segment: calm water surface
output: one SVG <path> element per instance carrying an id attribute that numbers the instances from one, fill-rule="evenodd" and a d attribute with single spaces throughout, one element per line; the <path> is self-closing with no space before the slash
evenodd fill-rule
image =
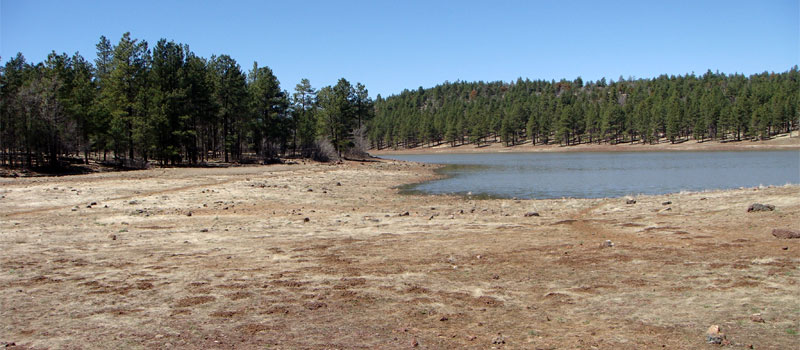
<path id="1" fill-rule="evenodd" d="M 738 151 L 733 152 L 692 152 L 530 153 L 435 154 L 425 155 L 391 155 L 384 158 L 450 165 L 441 170 L 449 177 L 412 186 L 410 190 L 434 194 L 461 194 L 486 195 L 495 197 L 542 198 L 560 198 L 565 197 L 588 198 L 615 197 L 633 194 L 661 194 L 678 192 L 686 190 L 692 191 L 773 185 L 800 184 L 800 151 Z"/>

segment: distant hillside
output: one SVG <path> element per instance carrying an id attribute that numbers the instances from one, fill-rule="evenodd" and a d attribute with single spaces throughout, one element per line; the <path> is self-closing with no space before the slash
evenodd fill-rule
<path id="1" fill-rule="evenodd" d="M 708 72 L 699 77 L 694 75 L 672 76 L 663 75 L 653 79 L 584 82 L 580 79 L 555 81 L 519 79 L 514 82 L 447 82 L 429 89 L 405 90 L 401 94 L 375 100 L 375 118 L 371 121 L 368 137 L 373 149 L 392 147 L 408 148 L 448 143 L 454 146 L 466 143 L 480 144 L 490 140 L 498 140 L 509 146 L 530 141 L 533 145 L 556 143 L 562 144 L 642 142 L 655 143 L 664 138 L 674 143 L 689 139 L 764 139 L 776 134 L 798 129 L 800 76 L 796 66 L 786 72 L 757 74 L 749 76 Z"/>

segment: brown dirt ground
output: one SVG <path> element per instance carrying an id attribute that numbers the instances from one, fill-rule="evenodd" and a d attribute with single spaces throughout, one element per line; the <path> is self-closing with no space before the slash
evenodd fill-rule
<path id="1" fill-rule="evenodd" d="M 387 349 L 406 348 L 439 349 L 695 349 L 712 348 L 703 335 L 710 325 L 719 324 L 734 348 L 787 349 L 800 347 L 800 240 L 779 240 L 769 233 L 776 227 L 800 228 L 800 186 L 789 186 L 638 197 L 635 205 L 626 205 L 624 199 L 476 200 L 458 197 L 399 195 L 395 185 L 432 178 L 432 166 L 381 160 L 330 165 L 312 163 L 213 169 L 158 169 L 61 177 L 0 178 L 0 343 L 15 343 L 17 349 Z M 776 211 L 745 213 L 752 202 L 775 204 Z M 616 243 L 612 248 L 600 248 L 605 239 Z M 766 322 L 750 321 L 759 312 Z M 539 217 L 523 216 L 537 210 Z"/>
<path id="2" fill-rule="evenodd" d="M 517 153 L 540 152 L 647 152 L 670 151 L 737 151 L 760 150 L 800 150 L 800 132 L 794 130 L 791 135 L 787 134 L 779 135 L 771 139 L 762 141 L 734 141 L 730 142 L 710 141 L 699 142 L 695 140 L 691 140 L 675 144 L 671 144 L 667 139 L 662 139 L 660 143 L 654 144 L 630 143 L 614 145 L 608 144 L 584 144 L 568 146 L 561 146 L 557 143 L 546 145 L 538 144 L 533 146 L 528 142 L 509 147 L 499 142 L 486 143 L 480 146 L 470 144 L 460 145 L 453 147 L 449 144 L 442 144 L 431 147 L 427 146 L 405 149 L 394 149 L 388 148 L 380 150 L 370 150 L 372 154 L 378 155 L 399 154 L 465 153 Z"/>

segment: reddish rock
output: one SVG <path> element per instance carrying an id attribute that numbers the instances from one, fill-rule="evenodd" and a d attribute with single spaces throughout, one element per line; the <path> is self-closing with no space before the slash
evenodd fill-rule
<path id="1" fill-rule="evenodd" d="M 777 228 L 772 230 L 772 235 L 777 238 L 784 239 L 795 239 L 800 238 L 800 231 L 796 230 L 781 228 Z"/>

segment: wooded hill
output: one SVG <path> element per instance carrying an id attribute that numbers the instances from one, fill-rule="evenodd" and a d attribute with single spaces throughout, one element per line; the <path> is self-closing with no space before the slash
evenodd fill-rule
<path id="1" fill-rule="evenodd" d="M 797 65 L 784 73 L 765 73 L 746 76 L 738 74 L 728 75 L 709 71 L 698 78 L 693 74 L 678 76 L 663 75 L 653 79 L 624 79 L 608 82 L 604 79 L 584 83 L 582 79 L 554 81 L 519 79 L 514 82 L 449 82 L 427 89 L 407 90 L 384 99 L 379 96 L 375 102 L 376 113 L 368 135 L 373 148 L 427 146 L 449 143 L 454 146 L 466 143 L 480 144 L 489 140 L 511 145 L 529 141 L 532 145 L 554 143 L 562 144 L 639 142 L 652 143 L 667 141 L 675 143 L 690 139 L 701 140 L 764 139 L 776 134 L 797 129 L 800 116 L 800 76 Z"/>
<path id="2" fill-rule="evenodd" d="M 354 86 L 343 77 L 336 85 L 314 90 L 306 78 L 295 86 L 293 93 L 282 90 L 272 70 L 254 63 L 251 70 L 245 73 L 234 59 L 226 54 L 207 58 L 196 56 L 187 45 L 161 39 L 151 50 L 146 41 L 134 39 L 126 32 L 115 46 L 101 36 L 93 64 L 77 53 L 73 55 L 51 53 L 46 61 L 34 64 L 26 62 L 21 53 L 10 59 L 0 70 L 0 164 L 13 167 L 61 166 L 68 162 L 87 162 L 91 158 L 119 165 L 139 167 L 153 160 L 163 164 L 195 164 L 218 158 L 227 162 L 270 161 L 282 156 L 334 157 L 357 149 L 353 139 L 354 132 L 371 119 L 373 107 L 366 88 L 359 83 Z"/>
<path id="3" fill-rule="evenodd" d="M 372 100 L 365 86 L 340 79 L 337 84 L 316 90 L 305 78 L 291 92 L 284 90 L 270 68 L 256 64 L 246 73 L 230 55 L 199 57 L 188 46 L 161 38 L 154 47 L 125 33 L 116 45 L 101 36 L 93 63 L 81 56 L 51 53 L 43 63 L 28 63 L 20 52 L 0 68 L 0 165 L 15 167 L 54 166 L 95 160 L 137 168 L 153 160 L 161 164 L 199 164 L 215 158 L 227 162 L 266 162 L 289 156 L 324 158 L 362 154 L 367 148 L 410 147 L 448 143 L 452 145 L 500 141 L 508 145 L 554 143 L 565 145 L 598 142 L 680 142 L 688 139 L 705 140 L 762 139 L 797 128 L 800 115 L 800 77 L 797 66 L 784 73 L 764 73 L 747 76 L 707 72 L 703 75 L 663 76 L 653 79 L 624 79 L 583 83 L 582 79 L 553 81 L 519 79 L 514 82 L 450 82 L 428 89 L 406 90 L 398 95 Z"/>

